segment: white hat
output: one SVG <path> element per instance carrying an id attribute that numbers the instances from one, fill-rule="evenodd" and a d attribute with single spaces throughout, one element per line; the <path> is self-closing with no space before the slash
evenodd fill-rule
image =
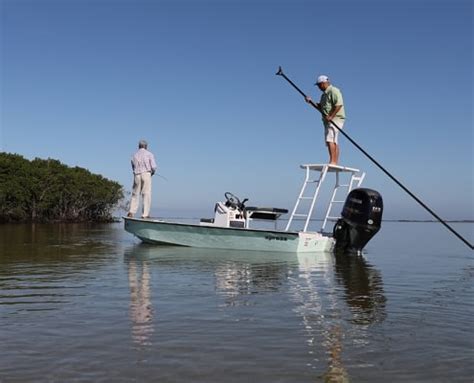
<path id="1" fill-rule="evenodd" d="M 317 81 L 315 85 L 320 84 L 318 83 L 328 82 L 329 80 L 329 78 L 325 75 L 320 75 L 317 79 Z"/>

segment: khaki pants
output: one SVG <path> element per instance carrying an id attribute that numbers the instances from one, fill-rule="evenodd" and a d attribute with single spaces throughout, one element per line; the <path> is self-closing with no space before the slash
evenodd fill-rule
<path id="1" fill-rule="evenodd" d="M 143 173 L 134 175 L 134 180 L 129 212 L 134 215 L 138 211 L 140 193 L 142 196 L 143 208 L 142 217 L 148 217 L 150 213 L 152 184 L 151 179 L 151 172 L 145 172 Z"/>

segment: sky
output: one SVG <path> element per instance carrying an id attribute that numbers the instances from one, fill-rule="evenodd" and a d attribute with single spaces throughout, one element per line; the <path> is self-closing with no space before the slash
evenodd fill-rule
<path id="1" fill-rule="evenodd" d="M 471 0 L 373 0 L 369 1 L 271 0 L 1 0 L 1 104 L 0 151 L 17 153 L 27 158 L 54 158 L 70 166 L 79 166 L 116 181 L 130 192 L 132 181 L 130 161 L 140 139 L 146 139 L 157 160 L 159 176 L 153 179 L 153 211 L 159 215 L 207 214 L 212 217 L 213 205 L 228 191 L 249 200 L 249 205 L 292 209 L 305 176 L 299 164 L 328 162 L 320 115 L 276 72 L 281 65 L 285 74 L 316 101 L 322 93 L 313 85 L 317 76 L 324 73 L 343 93 L 347 118 L 344 131 L 407 188 L 444 219 L 474 219 L 473 90 L 473 4 Z M 383 194 L 385 219 L 428 219 L 432 217 L 345 138 L 340 136 L 341 155 L 340 164 L 364 170 L 367 174 L 363 185 Z"/>

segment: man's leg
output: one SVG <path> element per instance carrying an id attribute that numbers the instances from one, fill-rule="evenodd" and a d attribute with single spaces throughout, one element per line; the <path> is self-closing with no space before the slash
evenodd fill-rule
<path id="1" fill-rule="evenodd" d="M 331 124 L 325 124 L 326 130 L 326 141 L 330 157 L 330 164 L 337 165 L 339 160 L 340 149 L 338 143 L 339 129 L 343 128 L 344 124 L 343 120 L 338 120 L 333 122 L 340 128 L 338 129 Z"/>
<path id="2" fill-rule="evenodd" d="M 335 128 L 328 123 L 324 123 L 325 129 L 325 139 L 329 154 L 329 163 L 335 165 L 337 164 L 338 160 L 339 153 L 339 149 L 337 143 L 337 133 L 336 128 Z"/>
<path id="3" fill-rule="evenodd" d="M 141 184 L 141 179 L 140 175 L 134 175 L 134 180 L 132 189 L 132 193 L 129 211 L 127 216 L 132 218 L 137 211 L 139 203 L 139 199 Z"/>
<path id="4" fill-rule="evenodd" d="M 143 207 L 143 211 L 142 218 L 148 218 L 150 213 L 151 203 L 151 173 L 147 172 L 141 174 L 142 178 L 142 189 Z"/>
<path id="5" fill-rule="evenodd" d="M 339 151 L 338 145 L 336 143 L 332 142 L 327 142 L 328 149 L 330 158 L 329 163 L 335 165 L 337 165 L 338 161 Z"/>

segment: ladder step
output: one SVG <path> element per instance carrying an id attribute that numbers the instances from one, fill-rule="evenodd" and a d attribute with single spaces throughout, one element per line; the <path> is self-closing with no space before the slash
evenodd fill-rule
<path id="1" fill-rule="evenodd" d="M 301 200 L 306 199 L 313 199 L 313 197 L 300 197 L 299 199 Z"/>
<path id="2" fill-rule="evenodd" d="M 339 219 L 340 217 L 329 216 L 325 218 L 328 220 L 334 221 Z"/>
<path id="3" fill-rule="evenodd" d="M 294 218 L 295 216 L 302 217 L 306 217 L 309 215 L 305 214 L 293 214 Z"/>

